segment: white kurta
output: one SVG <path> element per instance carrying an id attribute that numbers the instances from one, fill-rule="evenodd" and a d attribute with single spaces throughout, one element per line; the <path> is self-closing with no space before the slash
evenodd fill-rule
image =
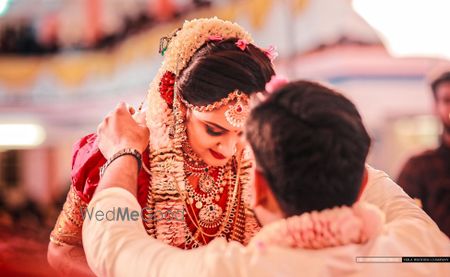
<path id="1" fill-rule="evenodd" d="M 137 221 L 130 220 L 110 221 L 106 220 L 86 219 L 83 226 L 83 244 L 90 267 L 98 276 L 343 276 L 450 276 L 450 263 L 357 263 L 355 258 L 363 256 L 382 257 L 427 256 L 450 256 L 450 240 L 440 231 L 436 225 L 415 203 L 410 197 L 383 172 L 369 168 L 369 180 L 361 200 L 371 203 L 379 207 L 386 214 L 386 221 L 381 235 L 362 245 L 353 244 L 316 250 L 270 246 L 263 249 L 247 248 L 236 242 L 227 242 L 222 238 L 215 239 L 205 247 L 188 251 L 169 246 L 148 236 L 139 217 Z M 102 191 L 94 196 L 88 208 L 105 212 L 109 210 L 128 207 L 129 211 L 140 211 L 141 207 L 133 195 L 122 188 L 110 188 Z"/>

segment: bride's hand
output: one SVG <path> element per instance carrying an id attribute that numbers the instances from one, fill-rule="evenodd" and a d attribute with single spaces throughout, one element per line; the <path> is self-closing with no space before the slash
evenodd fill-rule
<path id="1" fill-rule="evenodd" d="M 141 153 L 145 150 L 148 145 L 149 139 L 149 131 L 145 123 L 145 113 L 135 113 L 134 108 L 128 108 L 125 103 L 120 103 L 115 109 L 114 111 L 107 115 L 97 129 L 99 148 L 105 158 L 109 158 L 117 152 L 125 148 L 133 148 L 137 150 Z"/>

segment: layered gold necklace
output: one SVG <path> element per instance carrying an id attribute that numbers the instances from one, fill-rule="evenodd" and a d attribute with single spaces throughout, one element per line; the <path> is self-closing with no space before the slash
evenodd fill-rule
<path id="1" fill-rule="evenodd" d="M 223 218 L 223 210 L 218 203 L 222 196 L 227 182 L 224 181 L 224 175 L 226 166 L 220 167 L 211 167 L 204 163 L 193 151 L 188 143 L 183 143 L 183 153 L 185 161 L 184 165 L 186 190 L 187 194 L 186 203 L 192 207 L 193 206 L 199 210 L 198 217 L 198 225 L 204 228 L 216 228 L 220 225 Z M 198 192 L 192 184 L 197 180 L 197 186 L 199 190 Z M 216 174 L 216 180 L 214 177 Z"/>

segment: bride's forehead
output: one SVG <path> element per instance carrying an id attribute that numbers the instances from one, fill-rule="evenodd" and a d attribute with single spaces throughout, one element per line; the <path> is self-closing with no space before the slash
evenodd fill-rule
<path id="1" fill-rule="evenodd" d="M 218 124 L 222 126 L 223 124 L 220 123 L 226 123 L 229 125 L 225 117 L 225 112 L 227 108 L 227 106 L 225 106 L 220 108 L 212 111 L 205 111 L 201 112 L 201 111 L 192 110 L 192 112 L 196 118 L 200 119 L 200 120 L 212 122 Z"/>
<path id="2" fill-rule="evenodd" d="M 194 116 L 198 119 L 212 123 L 216 124 L 230 131 L 240 131 L 243 129 L 241 128 L 237 128 L 231 125 L 226 118 L 225 113 L 229 107 L 229 105 L 225 105 L 225 106 L 219 108 L 212 111 L 208 111 L 202 112 L 193 110 L 192 112 Z"/>

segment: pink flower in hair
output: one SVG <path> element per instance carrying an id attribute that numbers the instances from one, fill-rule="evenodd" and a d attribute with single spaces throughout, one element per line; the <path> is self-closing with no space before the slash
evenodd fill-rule
<path id="1" fill-rule="evenodd" d="M 268 93 L 272 93 L 285 85 L 289 82 L 288 79 L 279 75 L 273 75 L 270 81 L 265 85 L 265 89 Z"/>
<path id="2" fill-rule="evenodd" d="M 243 51 L 245 50 L 248 44 L 248 41 L 244 39 L 240 39 L 234 44 Z"/>
<path id="3" fill-rule="evenodd" d="M 263 49 L 264 54 L 273 62 L 278 56 L 280 54 L 275 50 L 277 49 L 273 46 L 271 46 L 267 49 Z"/>
<path id="4" fill-rule="evenodd" d="M 219 35 L 210 35 L 208 38 L 209 41 L 219 41 L 223 40 L 223 37 Z"/>

